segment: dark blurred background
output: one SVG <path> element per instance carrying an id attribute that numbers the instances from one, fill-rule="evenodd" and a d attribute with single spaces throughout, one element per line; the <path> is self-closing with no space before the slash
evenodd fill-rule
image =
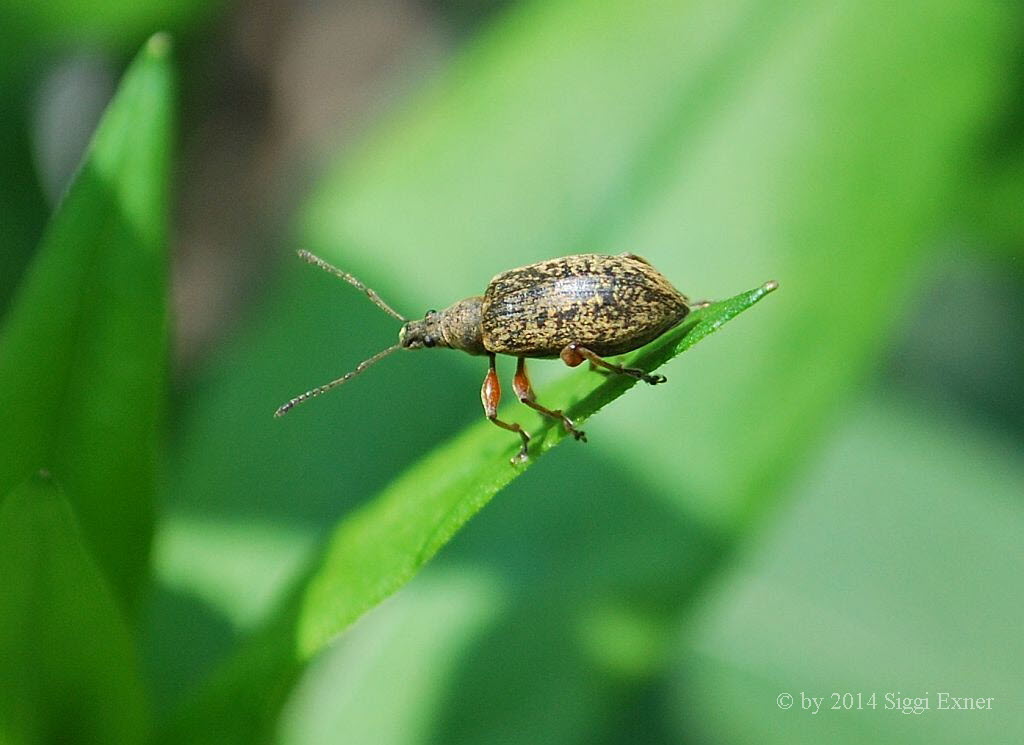
<path id="1" fill-rule="evenodd" d="M 267 615 L 336 522 L 434 446 L 478 418 L 479 361 L 451 353 L 390 360 L 345 390 L 275 423 L 269 415 L 287 397 L 337 376 L 394 339 L 396 325 L 350 288 L 294 259 L 306 247 L 353 271 L 409 316 L 480 291 L 494 272 L 561 253 L 638 251 L 693 297 L 726 297 L 775 277 L 781 291 L 666 369 L 671 385 L 633 392 L 588 425 L 590 445 L 564 444 L 497 497 L 423 573 L 321 655 L 289 697 L 276 737 L 290 743 L 1019 742 L 1024 730 L 1021 623 L 1024 517 L 1024 74 L 1024 12 L 1009 3 L 943 3 L 661 3 L 417 1 L 177 3 L 66 0 L 44 4 L 3 2 L 0 134 L 0 313 L 4 310 L 127 62 L 153 31 L 172 32 L 180 80 L 172 258 L 173 374 L 161 503 L 143 655 L 158 718 L 170 713 Z M 992 711 L 906 713 L 884 709 L 884 696 L 932 698 L 939 693 L 996 698 Z M 813 714 L 800 708 L 803 694 L 877 693 L 879 708 Z M 536 364 L 538 393 L 564 367 Z"/>

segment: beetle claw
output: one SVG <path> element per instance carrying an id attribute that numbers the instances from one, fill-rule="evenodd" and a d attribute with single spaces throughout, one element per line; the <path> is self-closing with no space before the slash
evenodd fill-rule
<path id="1" fill-rule="evenodd" d="M 563 424 L 567 434 L 572 434 L 576 441 L 588 442 L 584 431 L 576 429 L 574 423 L 567 417 L 563 416 Z"/>

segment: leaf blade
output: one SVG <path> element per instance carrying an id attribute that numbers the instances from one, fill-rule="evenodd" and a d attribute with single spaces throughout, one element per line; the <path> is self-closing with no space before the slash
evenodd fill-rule
<path id="1" fill-rule="evenodd" d="M 319 567 L 309 581 L 299 616 L 296 643 L 300 659 L 308 659 L 365 612 L 406 583 L 475 514 L 487 504 L 492 497 L 526 469 L 508 465 L 509 458 L 518 448 L 518 439 L 484 420 L 474 425 L 412 466 L 372 501 L 341 522 Z M 772 282 L 695 312 L 690 319 L 630 356 L 624 362 L 651 371 L 688 349 L 764 298 L 779 285 Z M 549 391 L 554 400 L 575 401 L 566 408 L 569 417 L 581 423 L 630 389 L 638 381 L 624 376 L 611 376 L 595 384 L 593 377 L 577 374 L 566 377 Z M 566 432 L 548 420 L 534 436 L 529 464 L 566 438 Z"/>
<path id="2" fill-rule="evenodd" d="M 0 594 L 0 684 L 6 695 L 0 696 L 0 738 L 17 742 L 50 742 L 68 738 L 85 743 L 141 743 L 148 727 L 146 706 L 133 639 L 117 599 L 88 549 L 67 498 L 48 475 L 36 475 L 10 492 L 0 503 L 0 574 L 4 579 L 4 592 Z"/>
<path id="3" fill-rule="evenodd" d="M 536 432 L 532 459 L 517 468 L 509 465 L 509 456 L 518 449 L 518 439 L 482 420 L 434 450 L 404 472 L 376 498 L 341 521 L 325 551 L 279 607 L 275 615 L 212 677 L 199 696 L 188 702 L 160 735 L 160 742 L 253 742 L 268 738 L 285 697 L 312 657 L 360 616 L 410 580 L 469 519 L 540 456 L 566 438 L 564 432 L 547 424 Z M 772 282 L 695 312 L 682 324 L 622 360 L 628 364 L 660 364 L 685 351 L 764 298 L 778 286 Z M 598 376 L 575 372 L 561 381 L 552 393 L 576 399 L 567 412 L 582 421 L 625 393 L 636 381 L 617 376 L 595 381 Z M 257 692 L 250 687 L 253 678 L 269 682 Z M 382 556 L 380 546 L 397 544 L 396 550 Z M 419 488 L 422 483 L 430 486 L 426 494 Z"/>
<path id="4" fill-rule="evenodd" d="M 167 37 L 154 36 L 132 64 L 98 128 L 78 175 L 49 225 L 36 258 L 19 289 L 0 336 L 0 405 L 8 420 L 0 432 L 0 492 L 5 492 L 40 468 L 51 470 L 66 486 L 87 539 L 124 602 L 133 604 L 146 570 L 152 519 L 158 424 L 161 417 L 167 344 L 166 265 L 168 178 L 173 85 Z"/>

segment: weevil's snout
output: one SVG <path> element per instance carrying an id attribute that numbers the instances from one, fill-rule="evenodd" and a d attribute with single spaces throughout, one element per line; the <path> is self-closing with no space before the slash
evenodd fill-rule
<path id="1" fill-rule="evenodd" d="M 399 334 L 399 343 L 402 348 L 409 349 L 417 349 L 423 347 L 445 346 L 444 340 L 439 328 L 439 315 L 436 311 L 432 310 L 427 312 L 423 319 L 406 322 L 402 327 Z"/>
<path id="2" fill-rule="evenodd" d="M 399 333 L 399 345 L 405 349 L 415 349 L 423 346 L 423 330 L 421 321 L 409 321 L 402 326 Z"/>

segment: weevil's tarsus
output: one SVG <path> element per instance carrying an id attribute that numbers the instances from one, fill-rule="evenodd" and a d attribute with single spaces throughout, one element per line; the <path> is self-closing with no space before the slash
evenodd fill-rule
<path id="1" fill-rule="evenodd" d="M 306 250 L 298 250 L 298 256 L 304 260 L 346 281 L 366 294 L 370 300 L 385 312 L 404 323 L 409 320 L 398 313 L 385 303 L 375 291 L 364 284 L 354 276 L 332 265 Z"/>
<path id="2" fill-rule="evenodd" d="M 276 410 L 274 416 L 281 417 L 295 406 L 324 393 L 349 381 L 385 357 L 401 349 L 401 344 L 397 344 L 376 354 L 360 363 L 354 370 L 335 380 L 305 392 L 291 399 Z"/>
<path id="3" fill-rule="evenodd" d="M 594 352 L 579 344 L 571 343 L 561 350 L 560 357 L 567 366 L 576 367 L 585 360 L 589 361 L 592 367 L 597 366 L 617 374 L 621 374 L 629 376 L 653 385 L 666 382 L 668 378 L 659 374 L 650 374 L 637 368 L 630 368 L 606 361 Z"/>
<path id="4" fill-rule="evenodd" d="M 489 368 L 484 380 L 481 391 L 481 398 L 486 418 L 497 426 L 519 434 L 522 440 L 522 444 L 518 454 L 509 461 L 514 465 L 524 462 L 528 457 L 528 446 L 531 436 L 517 423 L 508 423 L 497 418 L 497 409 L 500 401 L 501 393 L 500 383 L 496 373 L 495 354 L 489 354 Z"/>
<path id="5" fill-rule="evenodd" d="M 518 358 L 516 373 L 513 379 L 513 388 L 520 402 L 546 416 L 561 422 L 566 433 L 573 435 L 576 440 L 587 441 L 585 433 L 581 430 L 576 429 L 574 422 L 560 410 L 552 410 L 536 402 L 536 397 L 526 371 L 525 358 Z"/>

